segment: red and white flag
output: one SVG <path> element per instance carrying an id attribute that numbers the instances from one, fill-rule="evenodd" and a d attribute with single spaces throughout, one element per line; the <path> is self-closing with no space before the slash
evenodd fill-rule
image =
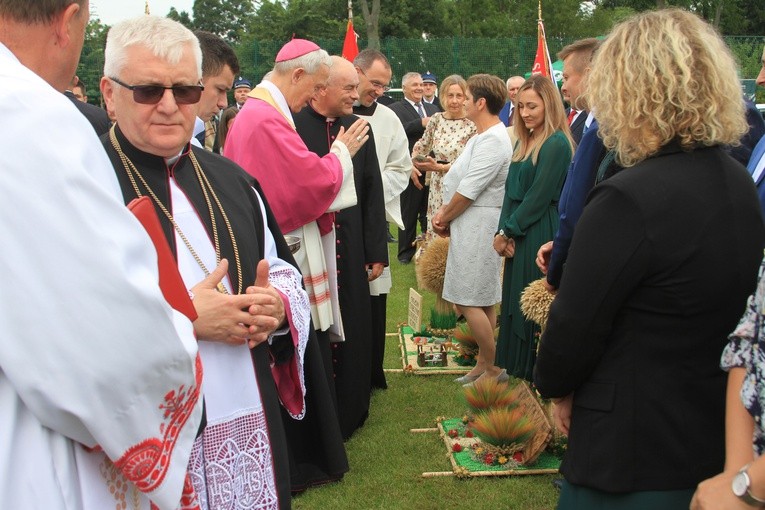
<path id="1" fill-rule="evenodd" d="M 357 42 L 357 36 L 354 30 L 353 23 L 351 19 L 349 19 L 348 23 L 342 51 L 342 57 L 352 62 L 359 52 Z"/>
<path id="2" fill-rule="evenodd" d="M 546 41 L 545 32 L 543 22 L 540 15 L 538 22 L 538 46 L 532 70 L 532 75 L 540 74 L 550 78 L 555 83 L 551 59 Z"/>

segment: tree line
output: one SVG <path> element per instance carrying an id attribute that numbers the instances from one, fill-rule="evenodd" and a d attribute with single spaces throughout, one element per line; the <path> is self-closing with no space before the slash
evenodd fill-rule
<path id="1" fill-rule="evenodd" d="M 472 69 L 504 75 L 523 74 L 529 54 L 535 52 L 538 12 L 535 0 L 427 0 L 352 0 L 354 26 L 359 38 L 359 47 L 380 48 L 391 58 L 394 69 L 394 85 L 403 72 L 429 66 L 438 74 L 457 72 L 467 76 Z M 294 36 L 314 40 L 332 53 L 339 53 L 348 18 L 348 0 L 194 0 L 191 13 L 172 8 L 165 15 L 192 29 L 201 29 L 220 35 L 236 49 L 243 67 L 242 74 L 253 80 L 259 79 L 272 63 L 276 48 Z M 692 10 L 716 26 L 723 35 L 751 37 L 726 39 L 742 65 L 741 77 L 752 78 L 758 73 L 765 32 L 765 10 L 759 0 L 543 0 L 542 7 L 548 41 L 552 55 L 564 44 L 583 37 L 605 35 L 615 23 L 637 12 L 660 7 L 677 6 Z M 108 26 L 95 17 L 88 24 L 78 75 L 88 85 L 91 102 L 99 103 L 100 95 L 97 89 L 103 63 L 103 52 Z M 428 51 L 451 53 L 453 57 L 428 58 Z M 501 56 L 509 46 L 518 54 L 516 58 Z"/>

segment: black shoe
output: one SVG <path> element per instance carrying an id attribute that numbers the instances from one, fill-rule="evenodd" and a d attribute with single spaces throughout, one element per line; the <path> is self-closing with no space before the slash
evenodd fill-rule
<path id="1" fill-rule="evenodd" d="M 405 265 L 410 263 L 411 261 L 411 259 L 398 259 L 399 263 L 400 263 Z"/>
<path id="2" fill-rule="evenodd" d="M 563 478 L 556 478 L 552 480 L 552 484 L 556 489 L 560 491 L 562 488 L 564 480 Z"/>
<path id="3" fill-rule="evenodd" d="M 387 242 L 390 243 L 395 243 L 397 240 L 388 232 L 387 238 Z"/>

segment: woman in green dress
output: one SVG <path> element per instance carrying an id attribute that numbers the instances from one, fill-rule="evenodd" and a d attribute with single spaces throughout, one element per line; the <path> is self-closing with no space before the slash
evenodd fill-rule
<path id="1" fill-rule="evenodd" d="M 518 138 L 505 185 L 505 195 L 497 232 L 494 239 L 494 249 L 505 258 L 499 335 L 496 354 L 497 365 L 506 369 L 509 374 L 531 381 L 540 326 L 525 319 L 520 309 L 520 294 L 529 283 L 543 276 L 535 263 L 536 253 L 541 245 L 553 239 L 558 226 L 557 204 L 573 152 L 573 144 L 558 91 L 550 79 L 540 75 L 533 75 L 519 88 L 517 105 L 514 115 L 514 124 Z"/>

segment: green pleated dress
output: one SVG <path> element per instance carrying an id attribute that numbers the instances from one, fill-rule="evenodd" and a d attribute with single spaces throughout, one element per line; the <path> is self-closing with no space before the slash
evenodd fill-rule
<path id="1" fill-rule="evenodd" d="M 536 164 L 529 158 L 511 164 L 506 181 L 505 196 L 498 227 L 515 240 L 515 257 L 505 259 L 502 292 L 502 302 L 499 323 L 500 328 L 496 354 L 496 364 L 514 376 L 531 381 L 539 332 L 539 326 L 525 319 L 520 310 L 519 298 L 521 293 L 529 283 L 543 276 L 535 263 L 536 254 L 541 245 L 553 239 L 559 220 L 557 204 L 572 156 L 572 152 L 568 141 L 562 131 L 557 131 L 546 140 L 540 149 Z"/>
<path id="2" fill-rule="evenodd" d="M 688 510 L 695 488 L 661 491 L 644 491 L 628 493 L 611 493 L 576 485 L 570 484 L 564 481 L 559 501 L 556 510 Z"/>

